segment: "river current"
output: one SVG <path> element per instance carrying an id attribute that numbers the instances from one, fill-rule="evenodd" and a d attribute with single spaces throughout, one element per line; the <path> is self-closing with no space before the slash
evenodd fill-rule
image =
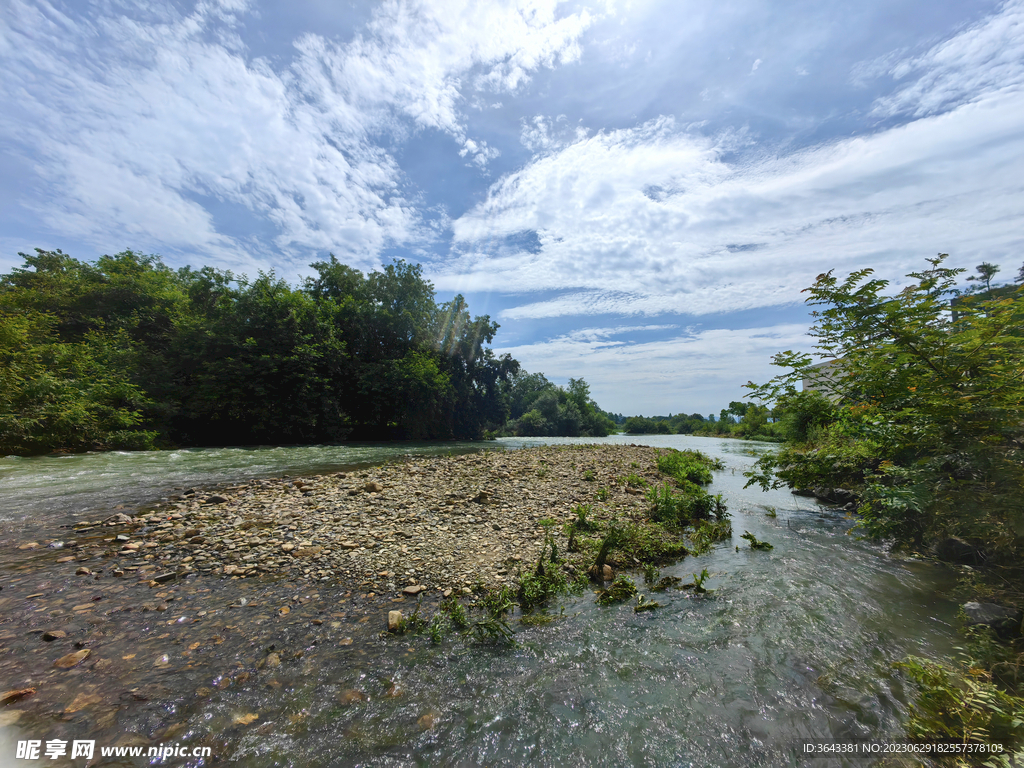
<path id="1" fill-rule="evenodd" d="M 514 620 L 516 647 L 485 647 L 456 636 L 433 645 L 426 637 L 380 638 L 375 624 L 349 643 L 316 648 L 315 663 L 283 665 L 270 684 L 260 676 L 221 688 L 230 658 L 220 658 L 224 669 L 212 672 L 209 664 L 174 671 L 149 664 L 135 676 L 143 692 L 148 684 L 161 694 L 120 696 L 105 720 L 88 714 L 22 718 L 0 735 L 0 766 L 30 764 L 12 759 L 14 740 L 30 738 L 111 738 L 119 733 L 160 734 L 165 742 L 214 744 L 214 758 L 98 759 L 89 765 L 209 765 L 227 762 L 243 766 L 773 766 L 834 764 L 802 754 L 803 740 L 901 739 L 910 692 L 892 664 L 909 654 L 938 657 L 952 654 L 956 605 L 941 594 L 950 587 L 951 573 L 942 567 L 889 554 L 883 547 L 857 539 L 845 514 L 785 491 L 745 490 L 743 473 L 769 445 L 751 442 L 682 436 L 616 436 L 599 440 L 505 439 L 492 443 L 193 450 L 0 460 L 0 519 L 9 536 L 41 524 L 69 523 L 106 513 L 116 505 L 145 508 L 182 486 L 211 487 L 261 476 L 302 475 L 377 462 L 403 454 L 516 448 L 555 443 L 641 443 L 659 447 L 696 448 L 724 461 L 709 491 L 723 494 L 733 520 L 733 540 L 661 570 L 685 580 L 707 569 L 707 596 L 672 590 L 656 596 L 663 608 L 637 615 L 629 604 L 600 608 L 590 593 L 562 600 L 545 626 L 526 626 Z M 259 585 L 219 581 L 214 587 L 232 601 L 273 602 Z M 769 552 L 752 551 L 740 537 L 746 530 L 774 545 Z M 112 698 L 115 693 L 82 677 L 75 684 Z M 290 651 L 298 640 L 296 631 L 277 640 Z M 0 563 L 5 581 L 14 573 L 12 563 Z"/>

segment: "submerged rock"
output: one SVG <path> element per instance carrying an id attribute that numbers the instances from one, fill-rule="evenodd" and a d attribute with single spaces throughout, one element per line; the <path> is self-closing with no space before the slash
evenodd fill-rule
<path id="1" fill-rule="evenodd" d="M 68 669 L 77 665 L 86 659 L 91 653 L 91 649 L 84 649 L 65 655 L 54 662 L 55 667 L 63 669 Z"/>

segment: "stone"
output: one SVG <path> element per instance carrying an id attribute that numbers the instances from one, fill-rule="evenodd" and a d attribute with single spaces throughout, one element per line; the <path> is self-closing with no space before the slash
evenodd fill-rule
<path id="1" fill-rule="evenodd" d="M 831 501 L 843 506 L 856 502 L 856 497 L 854 493 L 846 489 L 840 488 L 834 488 L 831 492 Z"/>
<path id="2" fill-rule="evenodd" d="M 361 691 L 353 689 L 348 689 L 339 694 L 339 702 L 344 705 L 348 705 L 358 702 L 365 702 L 368 698 L 366 694 Z"/>
<path id="3" fill-rule="evenodd" d="M 1021 610 L 989 603 L 967 602 L 962 607 L 970 625 L 979 626 L 987 626 L 1006 636 L 1020 634 L 1022 620 L 1024 620 L 1024 614 Z"/>
<path id="4" fill-rule="evenodd" d="M 18 550 L 28 550 L 38 548 L 39 544 L 36 542 L 27 542 L 18 546 Z"/>
<path id="5" fill-rule="evenodd" d="M 402 591 L 405 595 L 416 596 L 422 592 L 427 590 L 427 587 L 421 584 L 412 585 L 405 587 Z"/>
<path id="6" fill-rule="evenodd" d="M 42 636 L 43 640 L 48 642 L 67 637 L 67 632 L 63 630 L 52 630 L 44 632 Z"/>
<path id="7" fill-rule="evenodd" d="M 83 649 L 72 653 L 68 654 L 60 658 L 53 663 L 55 667 L 63 669 L 68 669 L 77 665 L 86 659 L 91 653 L 91 649 Z"/>
<path id="8" fill-rule="evenodd" d="M 281 665 L 281 659 L 278 653 L 272 653 L 267 656 L 266 661 L 266 667 L 272 669 L 277 667 Z"/>
<path id="9" fill-rule="evenodd" d="M 131 517 L 123 513 L 117 513 L 103 520 L 102 523 L 107 524 L 131 524 L 133 521 Z"/>
<path id="10" fill-rule="evenodd" d="M 946 562 L 965 564 L 975 564 L 979 558 L 979 552 L 970 544 L 963 540 L 956 537 L 948 537 L 935 543 L 932 549 L 937 558 Z"/>
<path id="11" fill-rule="evenodd" d="M 177 578 L 177 574 L 174 572 L 167 572 L 162 574 L 156 575 L 152 577 L 152 581 L 154 581 L 159 584 L 163 584 L 174 580 Z"/>
<path id="12" fill-rule="evenodd" d="M 0 705 L 4 705 L 10 702 L 32 695 L 36 693 L 36 688 L 26 688 L 22 689 L 9 690 L 0 694 Z"/>
<path id="13" fill-rule="evenodd" d="M 403 619 L 403 615 L 401 611 L 397 610 L 393 610 L 388 612 L 387 623 L 388 632 L 396 633 L 401 630 Z"/>
<path id="14" fill-rule="evenodd" d="M 69 706 L 64 710 L 65 714 L 69 714 L 77 712 L 87 707 L 102 701 L 102 696 L 95 694 L 79 693 Z"/>
<path id="15" fill-rule="evenodd" d="M 226 497 L 218 494 L 213 494 L 205 499 L 204 504 L 220 504 L 228 502 L 230 500 Z"/>
<path id="16" fill-rule="evenodd" d="M 83 575 L 87 576 L 92 574 L 92 571 L 86 567 L 82 566 L 76 569 L 76 575 Z"/>
<path id="17" fill-rule="evenodd" d="M 383 491 L 384 487 L 379 483 L 370 481 L 364 484 L 363 488 L 366 492 L 379 493 Z"/>

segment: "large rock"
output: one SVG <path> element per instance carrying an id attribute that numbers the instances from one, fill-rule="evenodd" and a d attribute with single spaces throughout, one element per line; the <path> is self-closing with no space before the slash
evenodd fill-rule
<path id="1" fill-rule="evenodd" d="M 935 543 L 932 549 L 937 558 L 946 562 L 965 564 L 976 564 L 979 559 L 979 552 L 975 547 L 963 540 L 956 537 L 948 537 Z"/>
<path id="2" fill-rule="evenodd" d="M 1002 635 L 1013 635 L 1020 634 L 1022 620 L 1024 620 L 1024 613 L 1020 610 L 989 603 L 967 602 L 962 607 L 970 625 L 977 626 L 987 626 L 995 630 Z"/>

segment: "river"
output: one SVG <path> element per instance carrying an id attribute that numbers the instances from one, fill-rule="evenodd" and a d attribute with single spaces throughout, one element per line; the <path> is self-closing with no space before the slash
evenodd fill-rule
<path id="1" fill-rule="evenodd" d="M 330 613 L 333 595 L 313 594 L 310 586 L 197 580 L 167 612 L 130 613 L 101 639 L 120 656 L 105 676 L 84 668 L 54 673 L 29 664 L 47 617 L 61 615 L 60 605 L 18 610 L 29 590 L 66 594 L 68 604 L 83 599 L 36 560 L 4 551 L 1 631 L 0 678 L 12 686 L 61 687 L 61 703 L 80 694 L 97 697 L 93 705 L 47 712 L 14 703 L 18 717 L 0 715 L 0 765 L 31 765 L 13 758 L 17 739 L 95 739 L 98 744 L 211 744 L 214 758 L 101 758 L 89 765 L 211 765 L 226 761 L 243 766 L 747 766 L 830 765 L 830 760 L 805 760 L 800 745 L 804 739 L 900 738 L 910 693 L 891 665 L 906 655 L 950 656 L 956 604 L 942 596 L 952 582 L 947 568 L 891 555 L 884 548 L 849 535 L 852 521 L 808 498 L 744 488 L 743 473 L 769 445 L 744 441 L 682 436 L 616 436 L 602 439 L 504 439 L 492 443 L 188 450 L 0 460 L 0 515 L 9 540 L 37 527 L 72 523 L 122 505 L 131 509 L 156 503 L 178 487 L 223 485 L 258 476 L 303 475 L 381 461 L 402 454 L 476 450 L 577 442 L 638 443 L 660 447 L 696 448 L 724 461 L 709 490 L 723 495 L 733 518 L 734 539 L 661 571 L 687 579 L 707 568 L 709 595 L 663 592 L 659 610 L 636 615 L 628 606 L 598 607 L 592 594 L 566 599 L 550 625 L 516 627 L 516 648 L 490 648 L 451 636 L 435 646 L 425 637 L 379 638 L 379 621 L 363 621 L 341 643 L 309 640 L 303 631 L 315 605 L 325 621 L 352 619 L 356 611 Z M 208 655 L 179 667 L 162 663 L 159 623 L 195 622 L 195 653 Z M 213 630 L 189 613 L 188 600 L 211 589 L 234 608 Z M 240 673 L 253 649 L 271 643 L 287 657 L 273 675 Z M 297 621 L 271 632 L 267 614 L 288 594 Z M 775 546 L 770 552 L 751 551 L 740 537 L 745 530 Z M 164 640 L 192 649 L 187 635 Z"/>

